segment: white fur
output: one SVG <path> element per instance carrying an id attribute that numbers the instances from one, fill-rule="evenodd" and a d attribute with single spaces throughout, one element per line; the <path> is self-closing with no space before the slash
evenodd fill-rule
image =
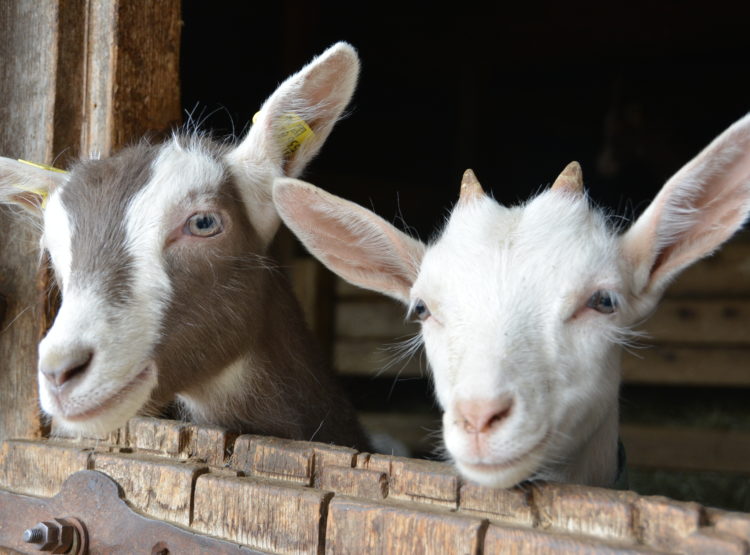
<path id="1" fill-rule="evenodd" d="M 464 476 L 485 485 L 507 487 L 527 479 L 539 478 L 604 486 L 613 484 L 617 468 L 618 389 L 620 380 L 620 345 L 632 336 L 631 328 L 651 313 L 668 282 L 689 264 L 710 253 L 741 227 L 750 209 L 750 115 L 728 129 L 664 186 L 657 198 L 626 234 L 618 236 L 598 210 L 591 208 L 580 187 L 571 184 L 575 171 L 565 175 L 564 185 L 544 192 L 524 205 L 512 208 L 501 206 L 466 179 L 466 194 L 454 209 L 442 235 L 432 245 L 420 245 L 371 212 L 300 181 L 283 178 L 276 181 L 273 197 L 283 220 L 316 256 L 335 272 L 355 284 L 395 297 L 414 308 L 424 303 L 431 314 L 423 320 L 421 333 L 442 410 L 446 451 Z M 616 301 L 616 311 L 594 310 L 588 302 L 600 290 Z"/>

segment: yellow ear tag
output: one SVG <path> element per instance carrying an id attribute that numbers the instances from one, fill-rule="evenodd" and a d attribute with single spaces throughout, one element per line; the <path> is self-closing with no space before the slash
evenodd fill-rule
<path id="1" fill-rule="evenodd" d="M 14 185 L 15 188 L 35 194 L 41 197 L 42 201 L 41 206 L 42 210 L 46 208 L 49 193 L 46 189 L 42 189 L 33 187 L 28 187 L 20 185 Z M 20 162 L 44 170 L 60 173 L 68 173 L 67 171 L 57 168 L 20 159 L 17 160 Z"/>
<path id="2" fill-rule="evenodd" d="M 285 158 L 292 154 L 306 141 L 314 138 L 315 134 L 308 124 L 298 114 L 291 112 L 281 114 L 278 133 L 279 143 L 284 149 L 283 154 Z M 255 124 L 261 112 L 257 112 L 252 120 Z"/>

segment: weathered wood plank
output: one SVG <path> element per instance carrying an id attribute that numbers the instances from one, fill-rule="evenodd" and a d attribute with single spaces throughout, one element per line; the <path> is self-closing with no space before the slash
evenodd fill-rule
<path id="1" fill-rule="evenodd" d="M 131 505 L 144 514 L 185 526 L 190 525 L 193 491 L 193 485 L 197 477 L 209 470 L 206 465 L 184 462 L 177 462 L 167 459 L 140 454 L 126 454 L 94 453 L 93 469 L 110 475 L 123 489 L 126 499 Z"/>
<path id="2" fill-rule="evenodd" d="M 56 495 L 65 479 L 72 473 L 90 468 L 91 450 L 63 443 L 48 441 L 6 440 L 0 448 L 0 487 L 21 493 L 45 497 Z"/>
<path id="3" fill-rule="evenodd" d="M 702 507 L 696 503 L 680 502 L 657 496 L 651 497 L 640 497 L 635 502 L 635 512 L 634 527 L 640 542 L 661 549 L 668 549 L 676 547 L 689 535 L 696 531 L 700 526 L 702 515 Z"/>
<path id="4" fill-rule="evenodd" d="M 457 508 L 459 481 L 456 470 L 450 465 L 445 463 L 378 454 L 360 454 L 357 458 L 357 467 L 386 473 L 389 477 L 389 490 L 388 497 L 395 500 L 412 501 L 446 507 L 453 509 Z"/>
<path id="5" fill-rule="evenodd" d="M 485 520 L 444 511 L 431 511 L 427 507 L 373 502 L 342 496 L 335 496 L 329 505 L 325 549 L 326 554 L 353 553 L 385 553 L 389 554 L 440 553 L 473 554 L 479 552 L 482 532 L 487 524 Z"/>
<path id="6" fill-rule="evenodd" d="M 622 440 L 627 449 L 629 465 L 658 468 L 671 468 L 677 470 L 710 470 L 732 472 L 750 473 L 750 433 L 744 431 L 685 428 L 652 427 L 632 425 L 622 425 L 620 431 Z"/>
<path id="7" fill-rule="evenodd" d="M 59 34 L 58 15 L 67 2 L 41 4 L 32 0 L 13 0 L 0 3 L 0 127 L 0 155 L 51 163 L 53 156 L 53 130 Z M 38 233 L 28 219 L 4 208 L 0 208 L 0 293 L 6 301 L 5 319 L 0 323 L 0 440 L 12 437 L 40 437 L 44 428 L 38 410 L 36 374 L 37 344 L 39 337 L 40 314 L 37 287 Z"/>
<path id="8" fill-rule="evenodd" d="M 459 511 L 488 519 L 492 522 L 530 527 L 534 526 L 537 521 L 536 512 L 532 505 L 532 493 L 527 487 L 516 487 L 512 489 L 494 489 L 480 486 L 471 482 L 461 483 L 459 498 L 460 502 Z"/>
<path id="9" fill-rule="evenodd" d="M 622 355 L 623 382 L 634 384 L 656 384 L 673 385 L 746 387 L 750 386 L 750 347 L 728 347 L 720 348 L 695 346 L 697 347 L 665 345 L 657 345 L 629 351 Z"/>
<path id="10" fill-rule="evenodd" d="M 534 503 L 537 508 L 540 528 L 597 537 L 609 540 L 630 543 L 635 543 L 639 539 L 632 527 L 634 516 L 633 504 L 637 499 L 637 494 L 598 488 L 589 488 L 576 485 L 549 483 L 532 487 Z M 601 517 L 607 515 L 606 519 Z"/>
<path id="11" fill-rule="evenodd" d="M 640 546 L 605 542 L 599 539 L 558 533 L 551 533 L 543 531 L 512 527 L 507 527 L 491 524 L 487 531 L 484 542 L 484 553 L 498 553 L 515 555 L 568 553 L 578 555 L 613 555 L 648 554 L 665 553 L 644 546 Z"/>
<path id="12" fill-rule="evenodd" d="M 339 494 L 370 499 L 382 499 L 388 496 L 388 474 L 382 471 L 329 465 L 316 472 L 315 487 Z"/>
<path id="13" fill-rule="evenodd" d="M 179 65 L 180 30 L 180 0 L 169 0 L 157 2 L 127 2 L 119 0 L 115 2 L 89 2 L 89 17 L 86 91 L 84 105 L 86 125 L 82 139 L 82 151 L 89 154 L 98 153 L 105 156 L 147 133 L 159 134 L 180 122 Z"/>
<path id="14" fill-rule="evenodd" d="M 331 497 L 331 493 L 263 479 L 244 477 L 235 478 L 206 474 L 199 477 L 196 483 L 194 503 L 194 515 L 191 527 L 197 531 L 244 544 L 254 548 L 275 553 L 319 553 L 323 542 L 321 519 L 326 514 L 325 509 Z"/>

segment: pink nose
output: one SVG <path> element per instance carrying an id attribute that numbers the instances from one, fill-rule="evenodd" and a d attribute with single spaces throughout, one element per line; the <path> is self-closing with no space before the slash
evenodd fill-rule
<path id="1" fill-rule="evenodd" d="M 49 382 L 54 386 L 59 387 L 75 377 L 85 374 L 93 357 L 93 352 L 85 348 L 81 348 L 73 351 L 60 361 L 54 366 L 50 366 L 40 365 L 40 371 Z"/>
<path id="2" fill-rule="evenodd" d="M 497 427 L 510 415 L 513 403 L 513 398 L 508 395 L 503 395 L 498 397 L 490 399 L 470 399 L 457 401 L 455 406 L 458 421 L 467 433 L 486 433 Z"/>

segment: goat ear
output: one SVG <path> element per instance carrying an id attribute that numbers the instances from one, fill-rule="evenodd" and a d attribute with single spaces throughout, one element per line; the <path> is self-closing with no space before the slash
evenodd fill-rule
<path id="1" fill-rule="evenodd" d="M 275 233 L 279 222 L 278 217 L 273 210 L 271 182 L 252 183 L 252 168 L 270 161 L 275 169 L 275 174 L 296 177 L 319 151 L 353 94 L 359 73 L 359 59 L 353 47 L 346 43 L 340 42 L 331 47 L 296 74 L 285 80 L 266 101 L 254 119 L 252 128 L 244 139 L 228 157 L 230 164 L 239 169 L 239 175 L 247 177 L 248 183 L 243 185 L 253 188 L 251 208 L 251 215 L 262 236 L 270 240 Z"/>
<path id="2" fill-rule="evenodd" d="M 380 217 L 356 204 L 342 199 L 301 181 L 287 178 L 278 178 L 274 186 L 274 201 L 282 219 L 308 249 L 331 270 L 353 284 L 383 293 L 408 304 L 410 290 L 417 276 L 424 252 L 424 245 L 400 231 Z"/>
<path id="3" fill-rule="evenodd" d="M 66 180 L 63 170 L 46 169 L 42 166 L 23 162 L 7 158 L 0 157 L 0 203 L 18 205 L 28 210 L 38 218 L 42 216 L 47 196 Z"/>
<path id="4" fill-rule="evenodd" d="M 720 135 L 697 156 L 676 173 L 664 186 L 652 203 L 623 237 L 623 251 L 626 258 L 634 264 L 635 276 L 635 293 L 659 296 L 672 278 L 688 265 L 712 252 L 741 228 L 750 211 L 750 113 Z"/>

